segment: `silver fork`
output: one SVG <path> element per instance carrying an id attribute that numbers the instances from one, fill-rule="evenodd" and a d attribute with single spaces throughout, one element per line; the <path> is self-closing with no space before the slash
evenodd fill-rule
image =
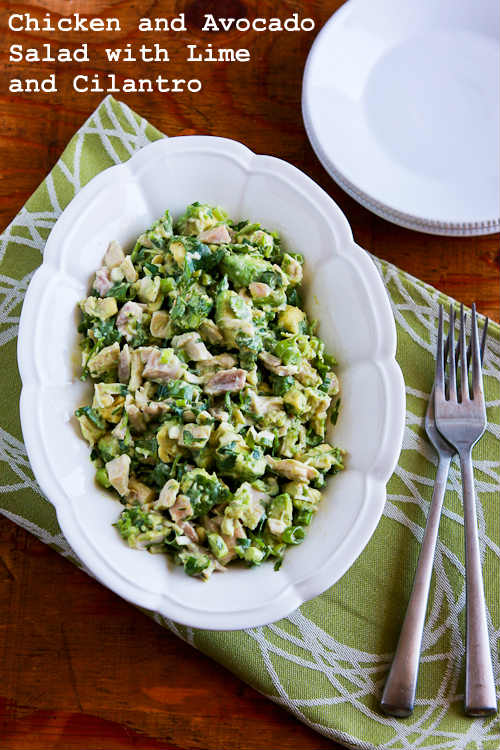
<path id="1" fill-rule="evenodd" d="M 460 399 L 457 389 L 457 373 L 454 354 L 454 334 L 455 316 L 453 307 L 450 307 L 448 395 L 445 386 L 445 362 L 443 338 L 443 309 L 440 305 L 439 318 L 434 403 L 436 424 L 440 433 L 456 450 L 459 455 L 462 475 L 465 541 L 466 601 L 466 642 L 465 713 L 471 716 L 483 716 L 496 713 L 497 705 L 489 642 L 479 546 L 476 512 L 476 500 L 471 452 L 474 445 L 484 433 L 486 426 L 486 416 L 475 305 L 473 304 L 471 326 L 471 356 L 472 388 L 470 392 L 463 305 L 461 309 L 459 345 L 460 357 Z"/>
<path id="2" fill-rule="evenodd" d="M 434 385 L 428 403 L 425 420 L 425 428 L 429 439 L 438 454 L 439 459 L 430 506 L 412 589 L 394 657 L 381 700 L 381 706 L 385 713 L 401 718 L 409 716 L 413 712 L 419 665 L 421 645 L 424 627 L 440 519 L 451 460 L 457 451 L 440 435 L 437 429 L 434 416 Z"/>
<path id="3" fill-rule="evenodd" d="M 412 590 L 396 650 L 381 701 L 381 706 L 385 713 L 398 717 L 408 717 L 413 711 L 418 674 L 421 645 L 432 574 L 433 563 L 444 496 L 451 461 L 456 452 L 455 448 L 443 438 L 436 426 L 434 411 L 434 384 L 428 402 L 425 419 L 425 431 L 439 458 L 433 492 Z M 482 334 L 481 349 L 481 361 L 485 350 L 488 319 L 486 319 Z M 445 345 L 445 358 L 449 349 L 449 336 Z M 455 360 L 458 361 L 459 347 L 455 351 Z M 469 348 L 468 359 L 471 353 Z"/>

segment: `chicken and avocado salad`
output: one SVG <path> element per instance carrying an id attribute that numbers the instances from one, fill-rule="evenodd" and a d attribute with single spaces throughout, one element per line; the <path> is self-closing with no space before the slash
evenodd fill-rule
<path id="1" fill-rule="evenodd" d="M 95 276 L 90 296 L 81 301 L 82 378 L 93 382 L 93 401 L 75 411 L 84 438 L 88 441 L 98 483 L 113 492 L 123 505 L 115 527 L 130 547 L 168 554 L 190 575 L 206 578 L 235 559 L 255 566 L 272 557 L 278 569 L 288 547 L 302 542 L 320 501 L 326 477 L 342 469 L 342 451 L 325 440 L 327 421 L 335 422 L 339 403 L 335 363 L 302 307 L 300 288 L 303 272 L 303 256 L 282 249 L 278 235 L 248 221 L 232 222 L 220 208 L 193 203 L 175 223 L 168 211 L 140 236 L 129 254 L 116 241 L 112 241 Z"/>

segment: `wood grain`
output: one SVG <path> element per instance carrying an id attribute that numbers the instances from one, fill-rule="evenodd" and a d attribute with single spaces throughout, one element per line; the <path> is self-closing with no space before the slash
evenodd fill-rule
<path id="1" fill-rule="evenodd" d="M 64 0 L 34 0 L 15 5 L 4 0 L 0 5 L 0 225 L 7 224 L 51 168 L 69 139 L 103 97 L 99 94 L 74 94 L 71 84 L 74 75 L 82 71 L 77 63 L 61 64 L 13 63 L 8 60 L 9 45 L 16 43 L 36 48 L 49 41 L 73 48 L 87 40 L 92 47 L 92 61 L 83 72 L 116 72 L 119 77 L 187 77 L 183 46 L 191 43 L 250 48 L 252 63 L 189 65 L 189 76 L 204 79 L 204 91 L 199 94 L 123 94 L 118 96 L 168 134 L 204 133 L 235 138 L 259 153 L 273 154 L 290 161 L 316 180 L 338 203 L 350 221 L 358 244 L 468 304 L 475 300 L 480 311 L 499 321 L 499 236 L 458 239 L 435 237 L 402 229 L 369 213 L 337 187 L 318 163 L 307 140 L 300 115 L 301 75 L 314 34 L 300 33 L 279 34 L 251 33 L 206 34 L 199 31 L 205 11 L 217 16 L 286 17 L 295 11 L 315 19 L 318 29 L 342 2 L 317 0 L 250 1 L 236 0 L 196 0 L 165 3 L 160 0 L 82 0 L 77 6 Z M 337 745 L 317 735 L 217 665 L 153 623 L 22 530 L 2 520 L 0 536 L 0 746 L 6 750 L 53 748 L 96 750 L 126 748 L 177 750 L 232 748 L 236 750 L 333 748 Z M 101 34 L 10 32 L 7 26 L 8 12 L 29 12 L 40 17 L 48 10 L 55 17 L 77 11 L 83 15 L 117 16 L 124 31 L 108 36 Z M 104 48 L 128 42 L 164 43 L 172 57 L 169 64 L 128 63 L 112 67 L 105 59 Z M 168 15 L 184 11 L 191 31 L 172 35 L 139 34 L 135 29 L 138 17 Z M 40 77 L 56 71 L 60 90 L 55 94 L 8 94 L 8 80 L 14 76 Z"/>

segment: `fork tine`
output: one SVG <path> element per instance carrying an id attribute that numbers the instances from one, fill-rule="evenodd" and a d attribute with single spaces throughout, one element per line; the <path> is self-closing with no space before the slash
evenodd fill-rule
<path id="1" fill-rule="evenodd" d="M 481 364 L 483 363 L 486 346 L 487 337 L 487 333 L 489 321 L 489 317 L 486 317 L 484 323 L 480 348 L 481 354 Z"/>
<path id="2" fill-rule="evenodd" d="M 461 379 L 461 398 L 462 402 L 466 401 L 469 397 L 468 374 L 468 368 L 466 344 L 465 323 L 465 317 L 463 303 L 460 309 L 460 357 Z"/>
<path id="3" fill-rule="evenodd" d="M 480 346 L 481 364 L 483 363 L 486 346 L 488 325 L 489 325 L 489 319 L 490 318 L 486 317 L 484 323 L 482 331 L 481 342 Z M 471 361 L 471 345 L 470 341 L 467 350 L 467 367 L 469 368 Z M 457 345 L 456 360 L 457 366 L 458 368 L 458 347 Z M 465 328 L 467 324 L 467 315 L 466 313 L 464 318 L 465 322 Z M 446 352 L 445 355 L 446 358 Z"/>
<path id="4" fill-rule="evenodd" d="M 454 338 L 455 318 L 455 311 L 453 305 L 450 303 L 448 343 L 449 361 L 449 399 L 453 401 L 457 401 L 456 375 L 455 358 L 455 342 Z"/>
<path id="5" fill-rule="evenodd" d="M 445 368 L 444 368 L 446 371 L 446 363 L 448 359 L 449 353 L 449 336 L 446 336 L 446 338 L 444 338 L 443 347 L 443 360 L 445 364 Z"/>
<path id="6" fill-rule="evenodd" d="M 455 350 L 455 365 L 457 373 L 460 365 L 460 344 L 461 346 L 460 337 L 460 333 L 459 331 L 458 341 Z M 467 368 L 469 367 L 471 354 L 470 344 L 467 349 Z M 466 331 L 467 325 L 467 315 L 465 312 L 464 317 L 464 328 Z M 461 319 L 460 324 L 461 326 Z"/>
<path id="7" fill-rule="evenodd" d="M 444 400 L 445 395 L 444 388 L 444 356 L 443 333 L 443 308 L 440 303 L 439 309 L 437 344 L 435 379 L 434 387 L 435 389 L 435 399 Z"/>
<path id="8" fill-rule="evenodd" d="M 471 345 L 472 351 L 471 355 L 472 365 L 472 387 L 473 397 L 477 398 L 481 396 L 483 389 L 482 385 L 481 362 L 477 324 L 476 307 L 474 302 L 472 308 L 471 331 Z"/>

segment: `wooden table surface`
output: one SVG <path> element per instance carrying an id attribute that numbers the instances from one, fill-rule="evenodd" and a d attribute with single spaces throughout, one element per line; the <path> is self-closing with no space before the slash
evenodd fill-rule
<path id="1" fill-rule="evenodd" d="M 14 11 L 66 15 L 77 10 L 83 15 L 119 16 L 124 31 L 113 36 L 113 42 L 162 42 L 177 61 L 164 66 L 130 62 L 113 68 L 120 77 L 187 76 L 182 45 L 192 43 L 249 48 L 253 58 L 251 63 L 190 65 L 189 75 L 205 80 L 202 94 L 124 94 L 120 97 L 167 134 L 212 134 L 241 140 L 256 152 L 276 155 L 293 163 L 317 181 L 338 203 L 351 223 L 358 244 L 468 304 L 475 300 L 480 311 L 499 321 L 499 237 L 443 238 L 404 230 L 369 213 L 335 185 L 319 164 L 306 138 L 300 114 L 301 72 L 315 33 L 289 33 L 203 34 L 198 30 L 205 11 L 220 16 L 287 16 L 296 11 L 315 19 L 318 29 L 341 3 L 337 0 L 286 0 L 282 1 L 200 0 L 171 2 L 86 0 L 77 4 L 61 0 L 34 0 L 17 5 L 0 0 L 0 224 L 5 227 L 53 165 L 69 139 L 102 98 L 102 94 L 74 94 L 70 83 L 81 67 L 78 63 L 58 64 L 10 63 L 7 56 L 10 43 L 33 47 L 49 41 L 72 47 L 88 40 L 93 46 L 90 73 L 114 70 L 105 62 L 103 48 L 111 45 L 107 35 L 59 33 L 14 33 L 7 30 L 7 13 Z M 235 750 L 336 748 L 335 744 L 308 729 L 219 666 L 162 629 L 18 527 L 5 520 L 0 523 L 0 746 L 5 750 L 52 748 L 106 750 L 118 748 Z M 138 17 L 167 15 L 185 10 L 191 32 L 169 36 L 141 35 L 134 31 Z M 56 94 L 8 94 L 8 78 L 20 76 L 38 77 L 57 71 L 59 90 Z"/>

